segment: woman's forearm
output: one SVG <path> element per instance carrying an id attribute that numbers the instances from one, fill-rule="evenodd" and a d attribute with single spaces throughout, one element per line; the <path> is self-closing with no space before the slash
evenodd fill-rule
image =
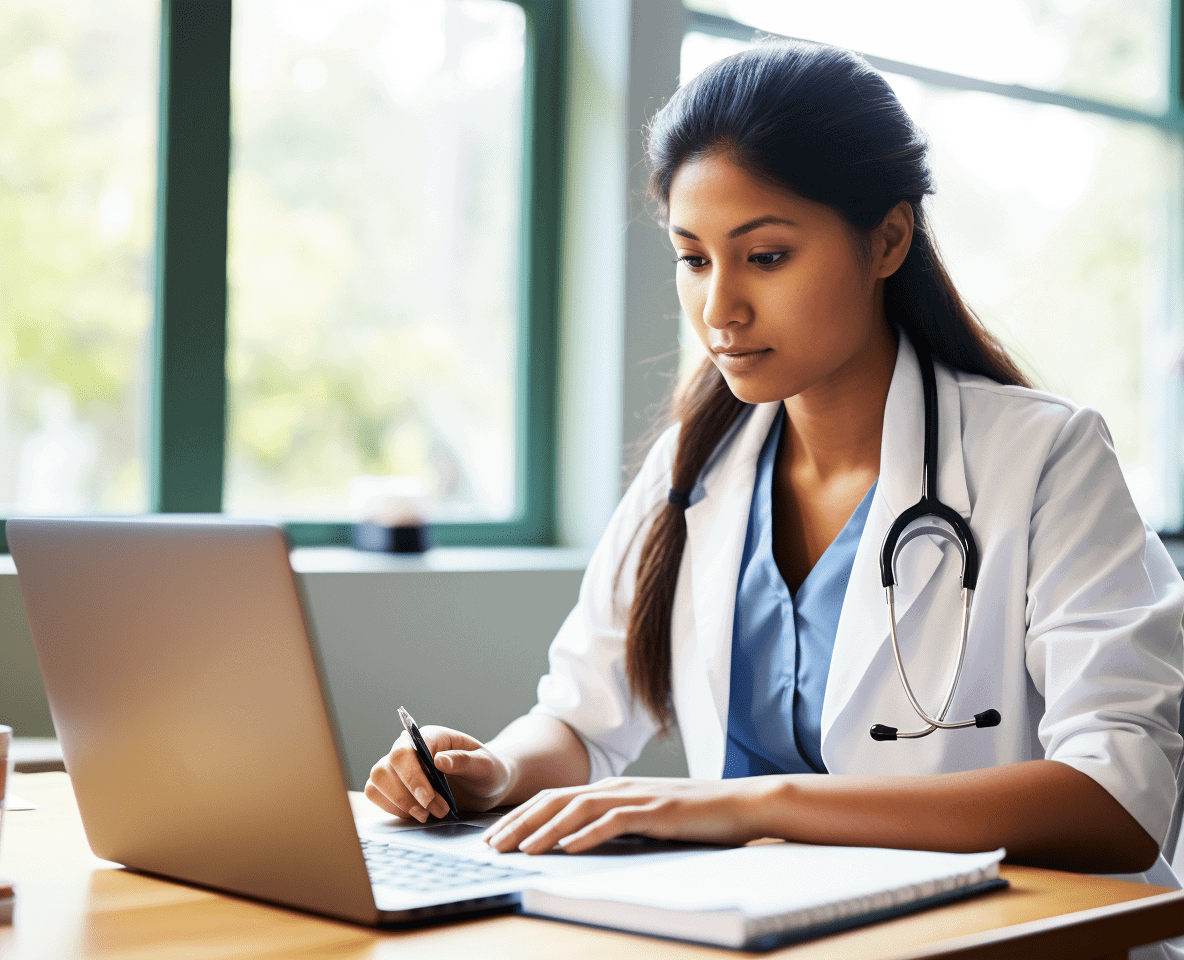
<path id="1" fill-rule="evenodd" d="M 1155 841 L 1107 791 L 1087 775 L 1061 762 L 1039 760 L 961 773 L 906 777 L 838 775 L 770 776 L 737 781 L 729 816 L 736 836 L 767 836 L 820 844 L 891 847 L 969 852 L 1006 847 L 1010 862 L 1099 873 L 1128 873 L 1146 870 L 1159 852 Z M 565 723 L 547 715 L 531 714 L 515 720 L 486 746 L 504 762 L 509 772 L 508 785 L 498 803 L 521 804 L 543 789 L 587 784 L 590 766 L 583 743 Z M 681 836 L 689 827 L 646 829 L 642 823 L 636 829 L 658 836 Z M 636 792 L 628 778 L 614 782 L 616 791 Z M 605 792 L 598 784 L 587 790 Z"/>
<path id="2" fill-rule="evenodd" d="M 1058 761 L 1038 760 L 967 772 L 915 777 L 867 777 L 843 775 L 770 778 L 769 789 L 748 797 L 746 815 L 758 820 L 758 833 L 812 843 L 926 849 L 965 852 L 1006 847 L 1011 862 L 1100 873 L 1122 873 L 1144 871 L 1154 862 L 1158 849 L 1154 840 L 1107 791 L 1084 773 Z"/>
<path id="3" fill-rule="evenodd" d="M 587 784 L 590 772 L 590 762 L 582 741 L 564 722 L 543 714 L 531 713 L 517 719 L 485 745 L 506 764 L 509 772 L 509 783 L 500 803 L 519 804 L 543 789 Z"/>

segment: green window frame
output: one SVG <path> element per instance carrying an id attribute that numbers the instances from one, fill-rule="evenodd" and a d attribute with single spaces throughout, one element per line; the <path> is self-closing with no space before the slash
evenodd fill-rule
<path id="1" fill-rule="evenodd" d="M 231 0 L 162 0 L 161 27 L 152 379 L 148 458 L 149 510 L 155 513 L 217 513 L 222 511 L 226 448 L 227 242 L 231 115 Z M 549 0 L 510 0 L 522 8 L 526 22 L 526 37 L 519 295 L 516 472 L 521 513 L 506 522 L 433 524 L 433 541 L 440 545 L 546 545 L 554 543 L 557 330 L 566 3 Z M 293 545 L 348 544 L 349 522 L 291 523 L 285 525 Z M 0 550 L 8 548 L 0 526 Z"/>

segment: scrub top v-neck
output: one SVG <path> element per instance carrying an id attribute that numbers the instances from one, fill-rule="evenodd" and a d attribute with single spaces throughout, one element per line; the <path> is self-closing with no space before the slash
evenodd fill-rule
<path id="1" fill-rule="evenodd" d="M 785 413 L 783 406 L 776 417 L 759 456 L 738 583 L 733 628 L 727 740 L 723 776 L 727 778 L 770 774 L 826 772 L 821 753 L 821 712 L 838 622 L 856 552 L 876 488 L 874 482 L 858 507 L 794 593 L 789 590 L 773 557 L 772 479 Z"/>

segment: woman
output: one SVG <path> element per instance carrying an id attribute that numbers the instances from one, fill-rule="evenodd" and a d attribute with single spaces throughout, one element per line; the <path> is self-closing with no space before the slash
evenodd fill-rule
<path id="1" fill-rule="evenodd" d="M 1176 885 L 1159 853 L 1176 796 L 1184 586 L 1161 543 L 1135 511 L 1100 415 L 1028 387 L 1022 374 L 960 300 L 936 253 L 921 202 L 932 189 L 924 141 L 883 79 L 855 54 L 818 44 L 775 40 L 716 63 L 675 94 L 648 131 L 651 187 L 674 246 L 679 299 L 710 355 L 676 402 L 676 424 L 657 439 L 590 561 L 577 605 L 554 640 L 536 708 L 485 745 L 460 732 L 430 726 L 423 731 L 462 808 L 520 804 L 486 834 L 497 850 L 582 852 L 621 832 L 736 843 L 767 835 L 809 842 L 971 851 L 1007 847 L 1011 860 L 1093 872 L 1138 873 Z M 972 529 L 981 561 L 963 669 L 946 718 L 957 721 L 997 707 L 1001 722 L 884 743 L 868 736 L 873 723 L 922 730 L 896 672 L 878 560 L 885 532 L 921 494 L 924 426 L 922 371 L 929 355 L 936 370 L 938 494 Z M 951 542 L 923 535 L 899 551 L 894 609 L 907 676 L 924 710 L 940 712 L 958 655 L 962 557 Z M 398 817 L 445 815 L 404 736 L 371 773 L 366 796 Z M 655 732 L 678 726 L 693 779 L 617 777 Z"/>

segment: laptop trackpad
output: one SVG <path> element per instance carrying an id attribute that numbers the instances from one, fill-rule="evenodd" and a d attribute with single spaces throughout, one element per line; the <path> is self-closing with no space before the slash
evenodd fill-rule
<path id="1" fill-rule="evenodd" d="M 363 816 L 355 819 L 359 834 L 377 839 L 389 839 L 395 837 L 402 839 L 412 839 L 418 836 L 431 843 L 437 843 L 470 838 L 478 836 L 501 818 L 502 813 L 486 813 L 471 816 L 459 821 L 433 819 L 423 825 L 417 821 L 387 817 Z"/>
<path id="2" fill-rule="evenodd" d="M 425 839 L 430 837 L 433 842 L 439 842 L 456 838 L 478 836 L 484 832 L 487 827 L 484 823 L 446 821 L 434 824 L 426 824 L 413 835 Z"/>

